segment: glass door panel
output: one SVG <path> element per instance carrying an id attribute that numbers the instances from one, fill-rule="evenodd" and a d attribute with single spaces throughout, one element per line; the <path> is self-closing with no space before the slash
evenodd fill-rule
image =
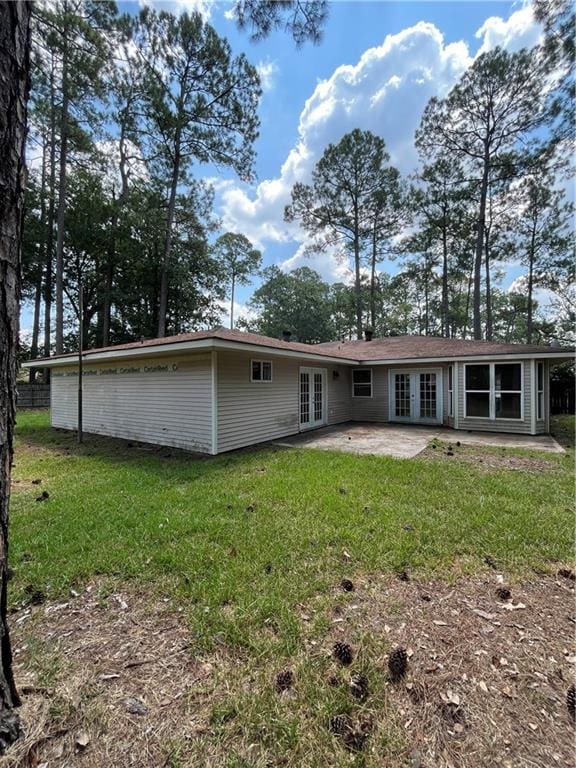
<path id="1" fill-rule="evenodd" d="M 419 373 L 419 418 L 425 420 L 436 420 L 437 416 L 437 390 L 436 373 Z"/>
<path id="2" fill-rule="evenodd" d="M 310 426 L 310 374 L 307 372 L 300 372 L 300 424 L 306 426 Z"/>
<path id="3" fill-rule="evenodd" d="M 411 378 L 410 374 L 398 373 L 395 376 L 395 416 L 398 418 L 411 418 Z"/>

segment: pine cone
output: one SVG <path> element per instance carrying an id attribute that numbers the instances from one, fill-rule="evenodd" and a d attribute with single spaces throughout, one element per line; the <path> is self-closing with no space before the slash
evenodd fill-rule
<path id="1" fill-rule="evenodd" d="M 567 691 L 566 700 L 568 711 L 572 719 L 576 721 L 576 688 L 575 684 L 572 684 Z"/>
<path id="2" fill-rule="evenodd" d="M 363 749 L 372 730 L 373 725 L 371 716 L 359 717 L 355 726 L 347 728 L 342 735 L 342 740 L 345 746 L 348 750 L 357 752 Z"/>
<path id="3" fill-rule="evenodd" d="M 405 582 L 409 582 L 410 581 L 410 577 L 408 573 L 405 569 L 404 569 L 397 572 L 397 578 L 401 581 Z"/>
<path id="4" fill-rule="evenodd" d="M 511 599 L 511 592 L 508 588 L 504 587 L 500 587 L 496 589 L 496 594 L 498 598 L 504 601 Z"/>
<path id="5" fill-rule="evenodd" d="M 354 591 L 354 585 L 352 581 L 350 579 L 344 578 L 341 582 L 341 586 L 344 591 L 349 592 Z"/>
<path id="6" fill-rule="evenodd" d="M 329 730 L 336 735 L 342 735 L 352 728 L 352 720 L 348 714 L 338 714 L 330 718 L 329 725 Z"/>
<path id="7" fill-rule="evenodd" d="M 292 670 L 284 670 L 276 675 L 276 689 L 278 692 L 282 692 L 291 688 L 293 684 L 294 680 L 294 676 Z"/>
<path id="8" fill-rule="evenodd" d="M 367 676 L 361 673 L 352 676 L 350 680 L 349 687 L 352 694 L 356 699 L 363 700 L 368 696 L 369 686 Z"/>
<path id="9" fill-rule="evenodd" d="M 353 652 L 351 646 L 346 643 L 340 642 L 335 642 L 333 649 L 333 654 L 335 658 L 339 660 L 342 664 L 347 665 L 351 664 L 353 659 Z"/>
<path id="10" fill-rule="evenodd" d="M 408 659 L 405 648 L 399 647 L 390 653 L 388 661 L 388 666 L 390 677 L 393 682 L 397 682 L 403 678 L 407 671 Z"/>

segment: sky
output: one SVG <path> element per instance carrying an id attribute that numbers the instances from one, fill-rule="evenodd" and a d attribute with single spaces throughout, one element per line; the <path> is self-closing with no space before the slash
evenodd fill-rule
<path id="1" fill-rule="evenodd" d="M 210 178 L 216 190 L 216 215 L 222 219 L 223 231 L 242 232 L 262 251 L 264 267 L 275 264 L 286 270 L 306 265 L 317 270 L 328 282 L 349 279 L 349 268 L 331 254 L 304 256 L 305 233 L 296 225 L 283 222 L 283 208 L 290 200 L 290 191 L 295 181 L 308 182 L 313 168 L 326 146 L 354 128 L 370 130 L 384 138 L 392 162 L 405 176 L 415 170 L 417 161 L 413 138 L 425 105 L 432 96 L 444 96 L 479 54 L 498 45 L 511 51 L 536 44 L 541 32 L 525 2 L 458 0 L 446 2 L 389 2 L 385 0 L 342 0 L 329 3 L 329 15 L 321 44 L 296 49 L 291 37 L 280 30 L 262 42 L 252 43 L 246 33 L 238 30 L 231 14 L 232 3 L 219 0 L 139 0 L 118 3 L 120 12 L 136 13 L 144 4 L 177 12 L 199 10 L 221 35 L 228 38 L 235 54 L 243 52 L 260 71 L 263 87 L 260 109 L 260 135 L 256 143 L 255 182 L 245 185 L 231 172 L 197 168 L 197 176 Z M 257 279 L 250 286 L 237 290 L 236 318 L 246 313 L 245 305 L 258 283 Z M 507 266 L 504 287 L 508 287 L 523 272 L 519 266 Z M 391 274 L 398 269 L 398 264 L 389 262 L 382 267 Z"/>

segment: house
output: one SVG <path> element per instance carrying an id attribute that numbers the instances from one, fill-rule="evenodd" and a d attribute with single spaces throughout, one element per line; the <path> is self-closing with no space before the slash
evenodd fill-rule
<path id="1" fill-rule="evenodd" d="M 573 358 L 572 350 L 555 347 L 411 336 L 372 338 L 369 332 L 364 340 L 334 342 L 312 345 L 289 341 L 289 333 L 281 340 L 233 330 L 218 329 L 91 350 L 83 352 L 83 429 L 89 432 L 214 454 L 292 435 L 297 432 L 349 421 L 447 425 L 455 429 L 538 434 L 549 432 L 548 382 L 550 365 Z M 26 367 L 51 367 L 51 422 L 54 427 L 73 429 L 77 428 L 78 354 L 68 354 L 26 363 Z"/>

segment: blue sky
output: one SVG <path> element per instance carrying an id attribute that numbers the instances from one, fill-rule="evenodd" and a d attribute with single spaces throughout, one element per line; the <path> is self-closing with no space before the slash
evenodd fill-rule
<path id="1" fill-rule="evenodd" d="M 450 2 L 370 2 L 346 0 L 331 2 L 322 44 L 296 49 L 290 36 L 280 32 L 259 43 L 251 43 L 247 34 L 238 31 L 231 15 L 232 3 L 212 0 L 139 0 L 119 3 L 120 12 L 136 13 L 143 4 L 176 12 L 199 9 L 222 36 L 229 38 L 234 53 L 245 52 L 250 61 L 259 67 L 263 77 L 264 91 L 260 107 L 260 136 L 256 144 L 255 182 L 247 186 L 230 173 L 198 168 L 197 175 L 210 177 L 216 188 L 216 214 L 222 219 L 224 230 L 244 233 L 263 251 L 264 265 L 277 264 L 287 269 L 303 265 L 312 266 L 328 281 L 348 279 L 348 266 L 332 253 L 308 258 L 302 254 L 307 237 L 297 226 L 284 224 L 282 214 L 295 181 L 308 182 L 311 170 L 328 143 L 338 141 L 344 133 L 357 127 L 379 133 L 385 140 L 393 162 L 405 175 L 415 170 L 417 159 L 412 140 L 426 102 L 434 95 L 444 96 L 480 52 L 501 45 L 511 51 L 535 44 L 540 36 L 529 6 L 521 2 L 481 2 L 461 0 Z M 243 315 L 245 305 L 258 282 L 238 291 L 236 317 Z M 522 273 L 520 267 L 507 267 L 506 286 Z M 399 266 L 388 262 L 383 268 L 393 273 Z M 29 312 L 25 310 L 22 326 L 29 325 Z"/>
<path id="2" fill-rule="evenodd" d="M 327 144 L 355 127 L 371 130 L 385 138 L 393 162 L 406 175 L 415 169 L 417 159 L 413 146 L 413 135 L 429 97 L 447 93 L 479 52 L 501 45 L 512 51 L 537 42 L 539 33 L 529 6 L 522 3 L 498 2 L 332 2 L 322 44 L 296 50 L 290 37 L 280 32 L 259 44 L 252 44 L 227 17 L 230 5 L 203 2 L 217 31 L 229 38 L 235 51 L 244 51 L 251 61 L 269 73 L 261 105 L 261 133 L 257 144 L 256 183 L 249 186 L 223 174 L 216 180 L 218 212 L 227 230 L 243 232 L 263 250 L 265 264 L 279 264 L 287 269 L 306 264 L 317 269 L 326 280 L 347 279 L 348 267 L 332 253 L 310 258 L 302 254 L 306 238 L 297 226 L 283 223 L 282 212 L 294 181 L 308 181 L 311 170 Z M 506 286 L 522 273 L 520 267 L 507 267 Z M 255 285 L 241 290 L 237 297 L 240 305 L 246 303 Z M 164 6 L 181 8 L 198 2 L 181 0 Z M 390 273 L 398 269 L 398 263 L 388 263 L 383 266 Z M 241 315 L 244 307 L 239 305 L 236 314 Z"/>

